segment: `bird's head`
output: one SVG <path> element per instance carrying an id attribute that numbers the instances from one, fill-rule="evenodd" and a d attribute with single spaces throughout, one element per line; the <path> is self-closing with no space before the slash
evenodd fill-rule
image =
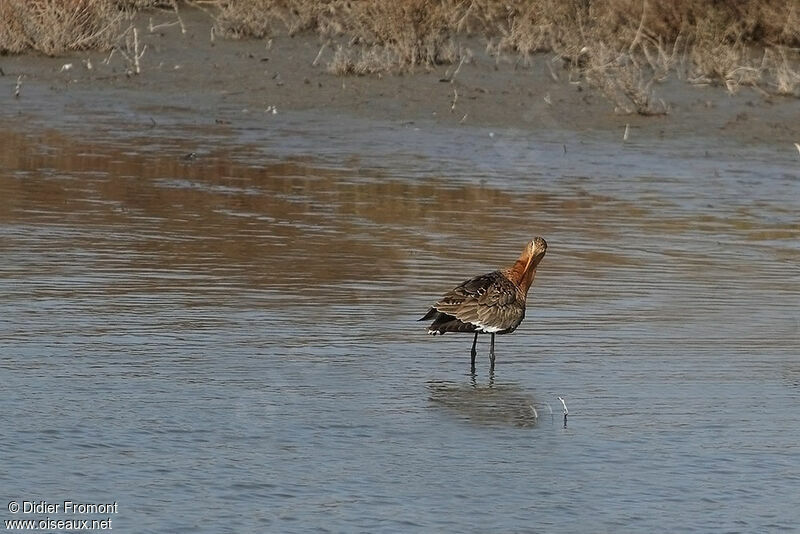
<path id="1" fill-rule="evenodd" d="M 547 248 L 547 242 L 541 237 L 536 237 L 527 244 L 520 259 L 525 262 L 525 272 L 532 268 L 535 269 L 545 255 Z"/>

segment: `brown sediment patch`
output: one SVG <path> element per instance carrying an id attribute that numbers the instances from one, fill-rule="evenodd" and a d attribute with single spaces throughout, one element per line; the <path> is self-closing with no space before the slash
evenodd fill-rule
<path id="1" fill-rule="evenodd" d="M 3 137 L 0 164 L 10 171 L 0 174 L 3 192 L 0 222 L 10 227 L 44 225 L 52 230 L 51 250 L 83 248 L 99 252 L 104 248 L 118 248 L 126 240 L 132 254 L 106 258 L 100 253 L 98 259 L 128 265 L 129 270 L 159 272 L 203 271 L 203 263 L 218 273 L 223 270 L 230 283 L 265 288 L 302 285 L 303 279 L 309 282 L 309 291 L 314 291 L 313 285 L 352 280 L 368 280 L 383 277 L 403 256 L 401 249 L 380 247 L 375 241 L 361 238 L 365 231 L 354 218 L 332 217 L 324 198 L 330 182 L 341 179 L 341 173 L 287 163 L 254 167 L 230 163 L 225 150 L 205 159 L 202 165 L 138 149 L 131 139 L 126 147 L 78 143 L 53 132 L 39 139 L 6 133 Z M 69 244 L 59 242 L 59 227 L 78 231 Z M 107 290 L 137 291 L 142 288 L 121 286 Z M 24 173 L 37 170 L 37 179 L 28 179 Z M 372 264 L 377 255 L 383 257 L 383 264 Z"/>
<path id="2" fill-rule="evenodd" d="M 55 236 L 49 243 L 53 250 L 83 248 L 97 251 L 119 249 L 120 241 L 127 242 L 131 255 L 118 255 L 112 261 L 131 269 L 158 272 L 202 271 L 204 262 L 223 272 L 230 283 L 251 287 L 307 287 L 313 293 L 315 285 L 357 283 L 403 275 L 406 263 L 419 249 L 458 261 L 473 254 L 452 244 L 468 241 L 484 228 L 507 227 L 524 236 L 534 228 L 547 235 L 563 221 L 582 221 L 596 238 L 608 239 L 621 230 L 604 224 L 611 217 L 628 225 L 639 224 L 645 211 L 631 202 L 583 192 L 579 204 L 568 200 L 570 193 L 539 192 L 522 194 L 483 185 L 454 184 L 446 177 L 432 177 L 422 181 L 392 179 L 373 169 L 352 170 L 323 168 L 312 162 L 291 161 L 256 165 L 245 159 L 249 146 L 220 147 L 196 160 L 183 158 L 185 141 L 172 140 L 173 145 L 165 148 L 151 139 L 126 138 L 112 144 L 77 140 L 54 131 L 27 136 L 5 130 L 0 145 L 0 185 L 0 223 L 9 227 L 43 227 Z M 632 265 L 637 263 L 622 252 L 595 255 L 567 254 L 567 260 L 597 268 L 610 265 Z M 484 268 L 498 268 L 508 257 L 489 258 Z M 122 285 L 109 291 L 134 291 L 138 288 Z M 482 238 L 486 242 L 494 240 L 491 232 Z M 556 223 L 546 213 L 557 214 Z"/>

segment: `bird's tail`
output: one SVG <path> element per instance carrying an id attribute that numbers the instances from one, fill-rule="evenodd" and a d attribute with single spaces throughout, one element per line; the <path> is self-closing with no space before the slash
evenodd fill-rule
<path id="1" fill-rule="evenodd" d="M 431 307 L 429 311 L 421 318 L 417 320 L 419 321 L 423 321 L 430 320 L 436 318 L 436 317 L 439 312 L 433 307 Z"/>

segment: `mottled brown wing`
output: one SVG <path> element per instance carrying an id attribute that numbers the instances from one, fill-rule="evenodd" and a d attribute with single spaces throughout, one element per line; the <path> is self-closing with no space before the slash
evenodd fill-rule
<path id="1" fill-rule="evenodd" d="M 451 315 L 463 322 L 472 324 L 482 328 L 497 331 L 509 331 L 515 329 L 524 317 L 524 299 L 512 282 L 500 273 L 496 271 L 466 281 L 446 294 L 435 306 L 438 311 Z"/>
<path id="2" fill-rule="evenodd" d="M 478 313 L 479 323 L 488 327 L 496 327 L 503 333 L 513 331 L 521 322 L 524 318 L 525 312 L 525 297 L 511 281 L 501 275 L 497 281 L 489 287 L 483 296 L 479 298 Z"/>

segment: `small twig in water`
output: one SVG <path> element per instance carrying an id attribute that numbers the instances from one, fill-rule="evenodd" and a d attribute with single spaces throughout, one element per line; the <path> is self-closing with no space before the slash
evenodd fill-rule
<path id="1" fill-rule="evenodd" d="M 141 73 L 139 62 L 145 51 L 147 47 L 146 43 L 140 53 L 139 50 L 138 31 L 135 27 L 133 30 L 134 42 L 134 62 L 136 75 Z"/>
<path id="2" fill-rule="evenodd" d="M 456 89 L 454 87 L 453 92 L 454 90 L 454 96 L 451 107 L 450 112 L 453 113 L 456 106 L 456 103 L 458 99 L 458 94 Z"/>
<path id="3" fill-rule="evenodd" d="M 140 52 L 139 48 L 138 31 L 134 26 L 132 29 L 133 36 L 132 43 L 129 36 L 126 40 L 127 53 L 125 50 L 119 49 L 120 53 L 124 56 L 129 63 L 133 64 L 133 70 L 136 75 L 141 74 L 140 64 L 140 60 L 147 48 L 146 43 Z"/>
<path id="4" fill-rule="evenodd" d="M 567 420 L 569 413 L 569 412 L 564 399 L 563 398 L 559 396 L 558 399 L 562 404 L 563 408 L 564 426 L 565 429 L 567 426 Z"/>
<path id="5" fill-rule="evenodd" d="M 185 35 L 187 32 L 186 28 L 183 22 L 179 12 L 177 0 L 173 0 L 172 4 L 179 24 L 181 28 L 181 33 Z"/>
<path id="6" fill-rule="evenodd" d="M 794 143 L 794 144 L 800 154 L 800 143 Z"/>
<path id="7" fill-rule="evenodd" d="M 562 397 L 558 396 L 557 398 L 561 403 L 563 408 L 563 412 L 566 416 L 567 415 L 569 414 L 568 409 L 566 405 L 565 401 Z"/>
<path id="8" fill-rule="evenodd" d="M 456 69 L 450 78 L 450 82 L 452 83 L 457 75 L 460 71 L 463 64 L 466 58 L 466 55 L 462 55 L 459 63 Z"/>
<path id="9" fill-rule="evenodd" d="M 177 20 L 176 22 L 164 23 L 156 25 L 153 24 L 153 19 L 151 16 L 149 19 L 148 31 L 153 34 L 157 30 L 174 26 L 178 24 Z"/>
<path id="10" fill-rule="evenodd" d="M 185 35 L 187 32 L 186 28 L 181 18 L 176 0 L 172 0 L 172 6 L 174 11 L 177 18 L 176 22 L 170 22 L 154 25 L 152 16 L 149 19 L 148 31 L 152 33 L 159 29 L 173 27 L 171 26 L 179 25 L 181 29 L 181 33 Z"/>
<path id="11" fill-rule="evenodd" d="M 629 136 L 629 124 L 626 124 L 623 137 L 623 141 L 627 141 Z"/>
<path id="12" fill-rule="evenodd" d="M 558 76 L 553 69 L 552 64 L 551 66 L 551 61 L 546 61 L 545 63 L 548 69 L 552 79 L 556 82 L 560 81 Z M 556 59 L 558 58 L 553 58 Z"/>
<path id="13" fill-rule="evenodd" d="M 201 0 L 200 2 L 189 0 L 185 0 L 185 3 L 189 5 L 194 8 L 198 9 L 202 11 L 214 19 L 215 15 L 210 9 L 203 6 L 202 4 L 216 4 L 216 2 L 212 0 L 213 1 L 205 1 Z"/>
<path id="14" fill-rule="evenodd" d="M 116 48 L 112 48 L 108 56 L 105 60 L 102 61 L 103 64 L 108 65 L 116 50 Z"/>
<path id="15" fill-rule="evenodd" d="M 312 66 L 315 67 L 317 66 L 322 55 L 324 51 L 327 46 L 327 43 L 323 43 L 316 57 L 312 63 Z"/>
<path id="16" fill-rule="evenodd" d="M 24 75 L 19 75 L 17 81 L 15 89 L 14 96 L 15 98 L 19 98 L 22 84 L 22 82 Z"/>

